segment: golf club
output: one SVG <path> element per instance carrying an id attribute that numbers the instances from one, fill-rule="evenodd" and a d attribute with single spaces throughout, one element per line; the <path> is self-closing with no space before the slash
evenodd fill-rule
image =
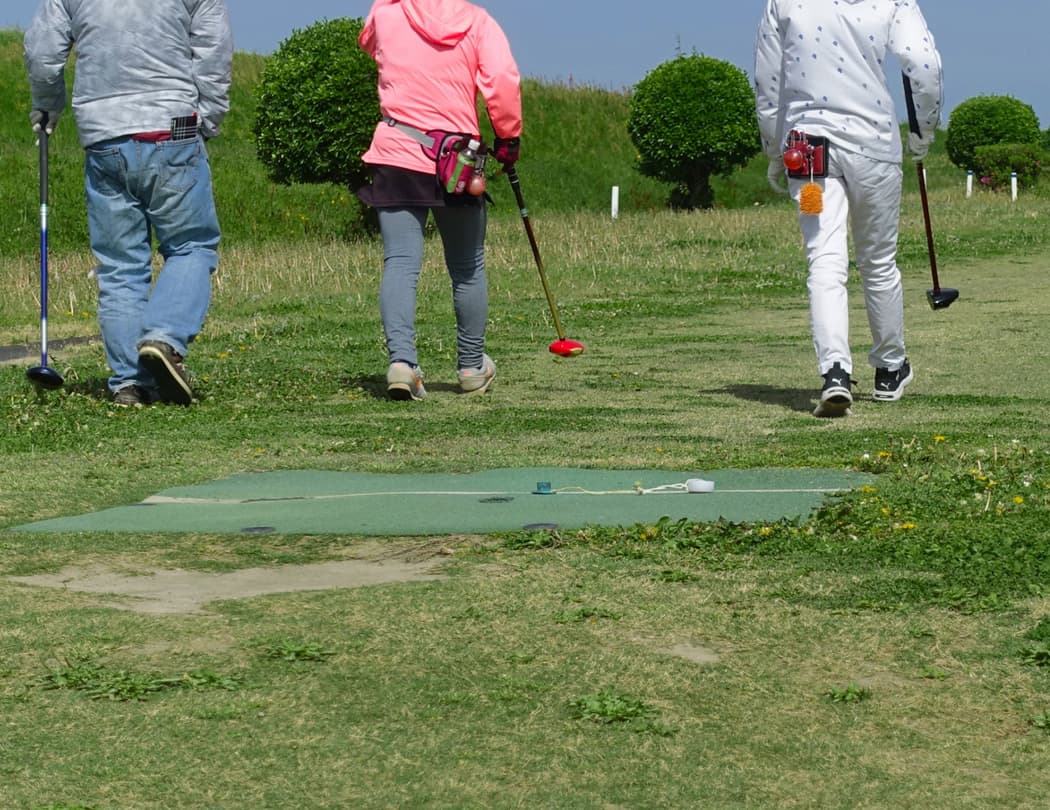
<path id="1" fill-rule="evenodd" d="M 580 342 L 566 339 L 560 320 L 554 299 L 551 293 L 525 203 L 520 187 L 520 182 L 514 164 L 509 164 L 505 170 L 515 195 L 521 216 L 529 241 L 544 291 L 554 323 L 558 339 L 550 344 L 549 351 L 554 354 L 567 357 L 578 355 L 584 351 L 584 347 Z"/>
<path id="2" fill-rule="evenodd" d="M 28 369 L 26 373 L 29 379 L 39 390 L 60 388 L 64 382 L 62 376 L 48 364 L 47 325 L 48 297 L 48 247 L 47 228 L 48 206 L 48 146 L 47 119 L 46 114 L 40 124 L 39 139 L 40 189 L 40 292 L 41 314 L 41 364 Z"/>
<path id="3" fill-rule="evenodd" d="M 953 288 L 942 288 L 939 282 L 930 217 L 923 162 L 917 162 L 920 194 L 925 223 L 927 241 L 933 288 L 928 290 L 926 294 L 930 307 L 935 310 L 949 307 L 959 296 L 958 290 Z"/>
<path id="4" fill-rule="evenodd" d="M 933 288 L 928 290 L 926 294 L 927 300 L 931 308 L 935 310 L 949 307 L 959 296 L 959 290 L 952 288 L 941 288 L 938 276 L 928 199 L 924 166 L 922 161 L 917 161 L 918 178 L 920 195 L 924 219 Z M 921 133 L 914 105 L 910 80 L 904 75 L 904 88 L 906 104 L 908 112 L 910 130 L 916 134 Z"/>

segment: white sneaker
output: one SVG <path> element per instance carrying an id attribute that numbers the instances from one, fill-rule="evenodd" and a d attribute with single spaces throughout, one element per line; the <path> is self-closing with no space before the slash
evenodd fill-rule
<path id="1" fill-rule="evenodd" d="M 423 383 L 423 375 L 421 370 L 404 362 L 395 362 L 390 364 L 387 374 L 387 392 L 390 399 L 402 401 L 423 401 L 426 397 L 426 392 Z"/>
<path id="2" fill-rule="evenodd" d="M 496 368 L 493 360 L 487 354 L 483 354 L 481 367 L 472 369 L 466 368 L 457 370 L 457 376 L 462 394 L 476 394 L 485 392 L 491 384 L 496 374 Z"/>

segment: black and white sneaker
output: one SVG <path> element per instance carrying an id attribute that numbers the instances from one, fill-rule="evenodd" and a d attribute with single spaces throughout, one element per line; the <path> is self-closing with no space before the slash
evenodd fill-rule
<path id="1" fill-rule="evenodd" d="M 900 368 L 892 371 L 886 368 L 876 368 L 873 399 L 877 401 L 898 401 L 902 396 L 905 388 L 913 379 L 913 373 L 909 362 L 906 358 Z"/>
<path id="2" fill-rule="evenodd" d="M 824 382 L 820 395 L 820 399 L 813 413 L 815 417 L 828 418 L 835 418 L 848 415 L 853 401 L 851 386 L 853 382 L 850 378 L 850 374 L 843 369 L 840 363 L 836 362 L 823 376 Z"/>

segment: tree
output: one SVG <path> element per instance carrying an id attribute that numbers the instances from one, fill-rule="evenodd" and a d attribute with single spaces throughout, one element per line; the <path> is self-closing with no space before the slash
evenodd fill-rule
<path id="1" fill-rule="evenodd" d="M 330 182 L 356 189 L 367 181 L 367 170 L 360 157 L 367 149 L 380 114 L 377 87 L 378 74 L 374 60 L 356 44 L 364 20 L 342 18 L 318 23 L 292 33 L 267 60 L 261 77 L 258 107 L 252 130 L 258 156 L 274 182 L 282 184 Z"/>
<path id="2" fill-rule="evenodd" d="M 975 96 L 960 103 L 951 113 L 946 140 L 946 150 L 950 161 L 959 168 L 966 170 L 975 170 L 979 169 L 976 149 L 980 147 L 1002 144 L 1013 144 L 1040 145 L 1043 137 L 1038 119 L 1030 105 L 1009 96 Z"/>
<path id="3" fill-rule="evenodd" d="M 713 207 L 714 194 L 710 181 L 712 176 L 728 174 L 736 167 L 746 164 L 761 148 L 753 91 L 748 76 L 733 64 L 694 54 L 680 56 L 655 68 L 635 87 L 630 106 L 628 128 L 631 139 L 639 153 L 639 170 L 644 175 L 676 184 L 670 199 L 672 207 L 689 209 Z"/>

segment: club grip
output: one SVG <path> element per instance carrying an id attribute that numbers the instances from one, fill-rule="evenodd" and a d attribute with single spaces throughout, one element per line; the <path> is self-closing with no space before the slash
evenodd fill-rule
<path id="1" fill-rule="evenodd" d="M 40 189 L 40 202 L 43 207 L 48 204 L 48 135 L 46 129 L 47 120 L 46 113 L 44 118 L 41 123 L 41 128 L 38 134 L 39 150 L 40 178 L 39 177 Z"/>
<path id="2" fill-rule="evenodd" d="M 916 135 L 921 135 L 921 131 L 914 102 L 912 86 L 909 77 L 906 75 L 902 74 L 905 99 L 908 117 L 909 128 L 912 133 Z"/>

